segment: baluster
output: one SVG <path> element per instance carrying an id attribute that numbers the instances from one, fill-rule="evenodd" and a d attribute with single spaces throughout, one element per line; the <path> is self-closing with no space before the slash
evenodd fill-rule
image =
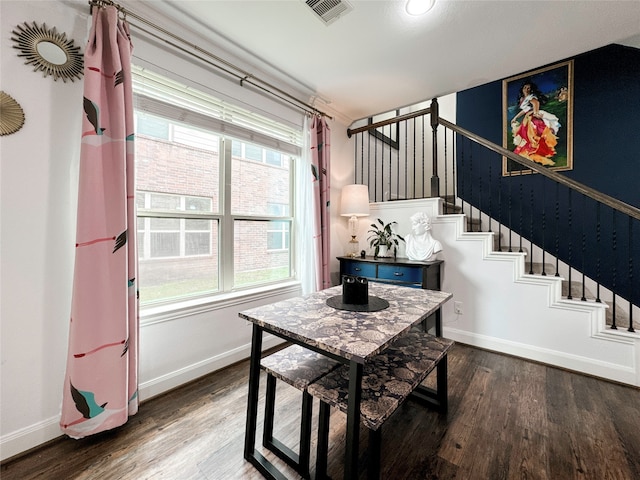
<path id="1" fill-rule="evenodd" d="M 378 162 L 378 139 L 374 136 L 373 149 L 373 154 L 375 169 L 374 173 L 375 177 L 376 190 L 375 199 L 376 203 L 378 200 L 378 177 Z M 384 176 L 384 167 L 381 161 L 380 166 L 380 171 L 381 169 Z M 382 185 L 382 189 L 384 190 L 384 185 Z M 382 183 L 382 180 L 379 181 Z M 383 194 L 384 197 L 384 191 Z"/>
<path id="2" fill-rule="evenodd" d="M 358 168 L 357 161 L 357 157 L 358 147 L 357 149 L 358 143 L 358 136 L 357 134 L 354 140 L 354 160 L 355 158 L 354 165 L 354 183 L 358 184 L 357 177 L 357 172 Z"/>
<path id="3" fill-rule="evenodd" d="M 482 206 L 482 199 L 483 185 L 482 176 L 479 176 L 478 179 L 479 192 L 478 195 L 478 218 L 479 232 L 482 232 L 482 217 L 483 213 Z"/>
<path id="4" fill-rule="evenodd" d="M 629 272 L 629 284 L 631 287 L 631 292 L 633 289 L 633 257 L 632 253 L 633 241 L 633 220 L 631 216 L 628 217 L 629 225 L 628 229 L 629 233 Z M 629 312 L 629 325 L 628 332 L 635 332 L 633 325 L 633 293 L 630 293 Z"/>
<path id="5" fill-rule="evenodd" d="M 396 172 L 396 191 L 399 192 L 400 190 L 400 184 L 399 180 L 400 176 L 400 153 L 399 144 L 400 140 L 399 138 L 397 139 L 398 143 L 397 155 Z M 389 154 L 390 154 L 389 158 L 390 162 L 390 175 L 391 175 L 392 153 L 390 148 Z M 399 135 L 400 124 L 398 122 L 397 127 L 397 131 Z M 390 185 L 393 184 L 392 183 L 392 179 L 390 179 Z M 390 191 L 391 189 L 391 185 L 390 187 Z"/>
<path id="6" fill-rule="evenodd" d="M 416 191 L 417 193 L 417 186 L 416 181 L 417 183 L 416 162 L 416 116 L 413 119 L 413 194 L 412 198 L 414 199 L 417 198 Z"/>
<path id="7" fill-rule="evenodd" d="M 360 136 L 361 152 L 361 162 L 362 180 L 361 184 L 367 184 L 368 186 L 369 182 L 370 173 L 367 169 L 367 180 L 365 183 L 364 178 L 364 136 L 363 138 L 364 133 L 361 132 L 359 135 Z"/>
<path id="8" fill-rule="evenodd" d="M 559 205 L 559 185 L 557 182 L 555 185 L 555 221 L 556 225 L 555 238 L 555 255 L 556 259 L 555 264 L 555 276 L 558 277 L 560 276 L 559 271 L 559 233 L 560 229 L 559 214 L 560 210 Z"/>
<path id="9" fill-rule="evenodd" d="M 492 169 L 492 163 L 493 162 L 489 161 L 489 173 L 488 171 L 489 179 L 489 192 L 488 199 L 489 203 L 488 208 L 488 217 L 489 221 L 488 232 L 492 232 L 492 194 L 493 190 L 492 186 L 493 182 Z"/>
<path id="10" fill-rule="evenodd" d="M 421 128 L 422 132 L 422 173 L 420 176 L 422 179 L 422 198 L 426 198 L 426 196 L 424 193 L 424 180 L 428 173 L 424 171 L 424 125 L 425 115 L 423 115 L 422 118 L 422 124 Z"/>
<path id="11" fill-rule="evenodd" d="M 501 229 L 503 222 L 502 194 L 503 186 L 505 177 L 500 176 L 498 181 L 499 185 L 498 190 L 498 215 L 499 219 L 498 224 L 498 251 L 502 252 L 502 242 Z"/>
<path id="12" fill-rule="evenodd" d="M 469 151 L 470 149 L 469 156 L 469 195 L 470 215 L 469 223 L 470 225 L 471 231 L 475 231 L 473 221 L 473 187 L 474 183 L 473 170 L 473 150 L 474 144 L 470 142 Z"/>
<path id="13" fill-rule="evenodd" d="M 601 275 L 600 271 L 601 253 L 600 249 L 601 229 L 600 217 L 601 213 L 601 203 L 597 201 L 596 210 L 596 223 L 597 221 L 596 230 L 596 249 L 597 253 L 596 262 L 596 280 L 597 284 L 596 291 L 596 303 L 601 303 L 600 292 L 600 285 Z"/>
<path id="14" fill-rule="evenodd" d="M 452 182 L 453 190 L 452 195 L 454 202 L 454 214 L 455 212 L 455 207 L 457 203 L 457 197 L 458 193 L 456 163 L 457 158 L 456 155 L 456 144 L 457 134 L 452 130 L 452 147 L 451 145 L 452 153 Z"/>
<path id="15" fill-rule="evenodd" d="M 572 278 L 572 191 L 568 189 L 568 227 L 569 231 L 567 237 L 569 239 L 568 246 L 568 265 L 569 269 L 568 276 L 568 295 L 567 297 L 570 301 L 572 298 L 572 284 L 571 286 Z"/>
<path id="16" fill-rule="evenodd" d="M 616 217 L 616 212 L 614 209 L 612 212 L 612 255 L 613 259 L 612 282 L 613 301 L 612 308 L 612 329 L 617 329 L 616 320 L 616 297 L 615 290 L 616 292 L 617 270 L 618 253 L 617 250 L 617 240 Z"/>
<path id="17" fill-rule="evenodd" d="M 371 186 L 371 135 L 367 134 L 367 162 L 369 163 L 369 167 L 367 171 L 367 180 L 370 188 Z M 376 202 L 376 191 L 374 185 L 373 194 L 373 201 Z M 375 186 L 375 180 L 376 176 L 374 173 L 373 182 Z M 374 155 L 373 159 L 374 163 L 376 159 Z"/>
<path id="18" fill-rule="evenodd" d="M 389 153 L 389 178 L 388 185 L 389 193 L 389 197 L 391 196 L 392 186 L 392 150 L 393 150 L 390 144 L 388 149 Z M 397 125 L 395 124 L 390 124 L 389 127 L 389 138 L 392 138 L 392 129 Z M 398 162 L 399 164 L 399 160 L 398 158 Z M 384 162 L 384 157 L 383 160 Z"/>
<path id="19" fill-rule="evenodd" d="M 448 144 L 447 137 L 448 129 L 444 126 L 444 169 L 445 167 L 444 175 L 444 187 L 445 209 L 445 213 L 448 213 L 448 207 L 446 207 L 448 200 L 447 201 L 448 195 L 448 164 L 447 160 L 448 150 Z"/>
<path id="20" fill-rule="evenodd" d="M 546 277 L 546 241 L 545 243 L 546 235 L 546 179 L 540 175 L 540 179 L 542 194 L 542 241 L 541 239 L 542 247 L 542 270 L 541 275 Z"/>
<path id="21" fill-rule="evenodd" d="M 586 244 L 586 229 L 585 225 L 586 219 L 586 196 L 582 195 L 583 202 L 582 215 L 582 230 L 581 249 L 582 277 L 582 294 L 581 301 L 586 301 L 586 281 L 585 266 Z"/>
<path id="22" fill-rule="evenodd" d="M 407 164 L 409 161 L 407 146 L 408 148 L 407 142 L 409 141 L 407 133 L 407 123 L 405 119 L 404 124 L 404 199 L 409 198 L 409 186 L 407 183 L 407 168 L 409 167 Z M 400 145 L 398 142 L 398 168 L 396 168 L 396 198 L 398 201 L 401 197 L 400 196 Z M 398 131 L 400 131 L 400 125 L 398 125 Z M 389 155 L 389 159 L 391 159 L 391 155 Z M 400 139 L 397 141 L 400 142 Z M 388 151 L 391 152 L 391 149 Z"/>
<path id="23" fill-rule="evenodd" d="M 459 195 L 461 199 L 461 211 L 464 215 L 464 200 L 463 196 L 465 195 L 465 171 L 466 173 L 465 166 L 465 141 L 464 137 L 461 141 L 461 163 L 459 171 L 461 172 L 460 182 L 460 186 Z"/>
<path id="24" fill-rule="evenodd" d="M 509 244 L 508 251 L 512 253 L 512 233 L 513 229 L 512 216 L 512 186 L 513 178 L 512 180 L 513 173 L 509 173 L 508 194 L 508 208 L 507 213 L 509 225 L 509 233 L 508 246 Z"/>
<path id="25" fill-rule="evenodd" d="M 529 274 L 533 274 L 533 228 L 534 206 L 534 195 L 533 191 L 535 191 L 531 185 L 530 192 L 530 230 L 529 234 L 530 236 L 530 244 L 529 261 L 530 267 Z M 520 233 L 521 245 L 522 243 L 522 229 Z"/>
<path id="26" fill-rule="evenodd" d="M 523 190 L 522 175 L 522 171 L 520 171 L 519 176 L 519 233 L 519 252 L 522 253 L 523 251 L 522 245 L 523 231 Z"/>

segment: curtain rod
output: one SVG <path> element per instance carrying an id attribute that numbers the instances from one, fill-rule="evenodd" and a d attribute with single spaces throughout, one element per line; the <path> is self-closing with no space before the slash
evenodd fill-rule
<path id="1" fill-rule="evenodd" d="M 174 43 L 135 24 L 130 25 L 166 43 L 171 46 L 200 60 L 238 79 L 241 87 L 249 84 L 263 92 L 275 97 L 311 115 L 317 115 L 333 119 L 331 116 L 300 100 L 286 92 L 225 60 L 171 32 L 160 26 L 155 24 L 111 0 L 89 0 L 90 12 L 95 7 L 114 6 L 124 17 L 132 17 L 148 26 L 206 56 L 212 58 L 215 62 L 206 59 Z"/>

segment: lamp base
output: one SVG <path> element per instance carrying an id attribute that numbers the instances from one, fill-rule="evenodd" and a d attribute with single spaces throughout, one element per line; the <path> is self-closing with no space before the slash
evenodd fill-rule
<path id="1" fill-rule="evenodd" d="M 357 240 L 355 236 L 352 236 L 350 241 L 348 243 L 347 252 L 347 256 L 351 257 L 355 257 L 359 256 L 360 249 L 359 245 L 359 241 Z"/>

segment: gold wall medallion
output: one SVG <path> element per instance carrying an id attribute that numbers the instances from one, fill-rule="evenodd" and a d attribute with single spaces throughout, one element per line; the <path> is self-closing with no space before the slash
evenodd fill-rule
<path id="1" fill-rule="evenodd" d="M 44 76 L 52 75 L 55 81 L 60 77 L 65 83 L 67 79 L 72 81 L 76 78 L 80 80 L 83 73 L 83 57 L 79 52 L 80 47 L 74 46 L 73 40 L 68 40 L 65 33 L 57 33 L 56 28 L 48 29 L 44 23 L 40 27 L 34 22 L 29 26 L 25 21 L 24 25 L 19 25 L 12 31 L 13 35 L 12 40 L 16 43 L 14 47 L 22 52 L 17 56 L 26 58 L 25 64 L 35 66 L 34 71 L 42 71 Z"/>
<path id="2" fill-rule="evenodd" d="M 25 119 L 24 113 L 17 101 L 3 91 L 0 91 L 0 136 L 8 135 L 16 132 L 21 129 L 24 123 Z"/>

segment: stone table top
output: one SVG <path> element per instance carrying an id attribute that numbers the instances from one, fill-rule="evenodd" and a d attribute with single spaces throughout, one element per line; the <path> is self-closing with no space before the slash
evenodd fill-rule
<path id="1" fill-rule="evenodd" d="M 331 297 L 342 294 L 342 286 L 338 286 L 304 296 L 293 298 L 243 311 L 239 313 L 240 317 L 261 327 L 322 351 L 328 352 L 343 358 L 363 363 L 386 348 L 399 337 L 433 313 L 452 297 L 451 293 L 370 282 L 368 295 L 376 296 L 389 301 L 389 308 L 374 312 L 356 312 L 336 309 L 327 305 L 326 300 Z"/>

